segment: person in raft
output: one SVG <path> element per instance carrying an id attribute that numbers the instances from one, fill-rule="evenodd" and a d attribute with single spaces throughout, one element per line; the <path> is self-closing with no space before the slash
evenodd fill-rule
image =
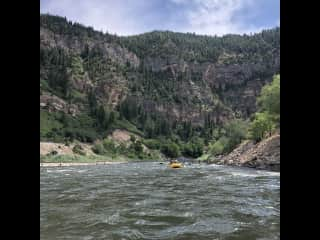
<path id="1" fill-rule="evenodd" d="M 170 164 L 174 163 L 178 163 L 178 161 L 176 160 L 170 160 Z"/>

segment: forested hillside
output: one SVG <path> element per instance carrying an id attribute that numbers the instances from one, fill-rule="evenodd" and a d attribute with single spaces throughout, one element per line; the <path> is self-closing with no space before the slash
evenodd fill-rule
<path id="1" fill-rule="evenodd" d="M 231 128 L 247 129 L 257 110 L 256 100 L 263 86 L 271 82 L 275 74 L 280 74 L 280 28 L 267 30 L 251 35 L 226 35 L 222 37 L 202 36 L 189 33 L 181 33 L 156 31 L 134 36 L 122 37 L 96 31 L 92 27 L 87 27 L 58 16 L 40 15 L 40 140 L 62 142 L 77 140 L 84 142 L 93 142 L 98 139 L 104 139 L 113 129 L 124 129 L 142 137 L 145 145 L 151 148 L 160 148 L 169 155 L 175 156 L 181 153 L 188 156 L 197 157 L 202 155 L 204 147 L 226 135 Z M 255 116 L 255 124 L 266 116 L 262 113 Z M 234 138 L 229 150 L 242 140 Z"/>

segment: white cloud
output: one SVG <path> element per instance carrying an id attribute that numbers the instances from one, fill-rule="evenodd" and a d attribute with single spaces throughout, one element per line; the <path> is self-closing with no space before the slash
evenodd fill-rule
<path id="1" fill-rule="evenodd" d="M 243 9 L 253 6 L 255 0 L 191 0 L 187 1 L 183 0 L 170 0 L 178 4 L 186 4 L 192 2 L 196 7 L 192 9 L 189 9 L 186 15 L 189 23 L 188 26 L 182 31 L 194 32 L 199 34 L 216 35 L 222 35 L 230 33 L 236 33 L 240 34 L 260 31 L 263 28 L 257 28 L 252 25 L 251 26 L 246 23 L 245 25 L 240 22 L 235 21 L 234 17 L 238 13 Z"/>
<path id="2" fill-rule="evenodd" d="M 215 35 L 222 35 L 230 33 L 238 33 L 238 34 L 262 31 L 263 27 L 259 28 L 255 27 L 254 23 L 250 25 L 244 18 L 250 19 L 256 13 L 255 9 L 258 4 L 258 0 L 166 0 L 166 3 L 160 3 L 167 7 L 161 8 L 157 7 L 162 0 L 41 0 L 41 5 L 40 9 L 42 13 L 47 13 L 56 14 L 61 16 L 65 16 L 70 20 L 82 23 L 88 26 L 92 26 L 97 30 L 101 30 L 120 35 L 128 35 L 137 34 L 153 30 L 169 30 L 181 32 L 194 32 L 198 34 Z"/>
<path id="3" fill-rule="evenodd" d="M 116 33 L 119 35 L 127 35 L 141 33 L 141 27 L 132 17 L 132 11 L 144 5 L 149 0 L 141 0 L 137 2 L 129 0 L 116 1 L 114 0 L 90 0 L 86 1 L 72 0 L 46 0 L 39 9 L 43 13 L 47 13 L 56 14 L 61 16 L 65 16 L 70 20 L 82 23 L 88 26 L 93 26 L 97 30 L 107 31 L 110 33 Z"/>

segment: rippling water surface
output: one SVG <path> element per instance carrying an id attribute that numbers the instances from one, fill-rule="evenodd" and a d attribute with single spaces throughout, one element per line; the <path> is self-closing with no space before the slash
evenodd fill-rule
<path id="1" fill-rule="evenodd" d="M 192 239 L 197 240 L 206 239 L 233 239 L 242 240 L 261 239 L 280 239 L 279 229 L 280 205 L 280 177 L 278 173 L 211 165 L 199 165 L 195 164 L 181 169 L 171 169 L 164 165 L 157 163 L 129 163 L 127 164 L 40 168 L 40 236 L 42 240 L 49 239 L 81 239 L 85 240 L 96 239 L 149 239 L 177 239 L 185 240 Z"/>

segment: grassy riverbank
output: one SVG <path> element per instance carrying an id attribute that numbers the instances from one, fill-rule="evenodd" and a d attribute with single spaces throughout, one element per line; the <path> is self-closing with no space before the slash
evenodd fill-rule
<path id="1" fill-rule="evenodd" d="M 86 163 L 105 162 L 120 162 L 128 160 L 120 157 L 118 157 L 114 158 L 106 156 L 92 155 L 87 156 L 77 155 L 47 155 L 45 156 L 40 156 L 40 163 L 73 163 L 71 162 Z"/>
<path id="2" fill-rule="evenodd" d="M 40 163 L 40 167 L 55 167 L 72 166 L 80 166 L 97 165 L 103 165 L 116 164 L 125 163 L 123 162 L 85 162 L 79 163 L 81 162 L 77 162 L 61 163 L 63 162 L 58 163 L 54 163 L 50 162 L 52 163 Z"/>
<path id="3" fill-rule="evenodd" d="M 162 159 L 144 159 L 142 160 L 129 158 L 124 156 L 119 155 L 114 157 L 110 156 L 88 155 L 90 156 L 72 155 L 54 155 L 52 156 L 49 155 L 45 156 L 40 156 L 40 163 L 89 163 L 106 162 L 111 163 L 116 162 L 120 162 L 141 161 L 157 161 Z"/>

